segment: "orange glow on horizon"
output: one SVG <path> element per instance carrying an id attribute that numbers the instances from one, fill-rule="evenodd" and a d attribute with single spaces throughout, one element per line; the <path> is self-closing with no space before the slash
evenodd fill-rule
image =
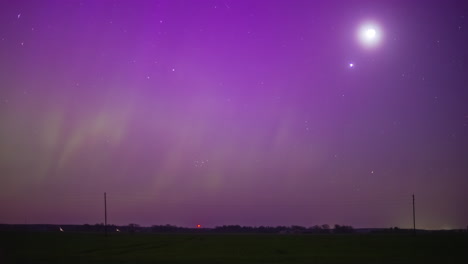
<path id="1" fill-rule="evenodd" d="M 201 225 L 199 224 L 198 223 L 196 227 L 198 228 L 201 228 Z"/>

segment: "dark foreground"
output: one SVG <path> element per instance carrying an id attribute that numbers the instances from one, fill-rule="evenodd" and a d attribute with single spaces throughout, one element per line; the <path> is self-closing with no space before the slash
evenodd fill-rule
<path id="1" fill-rule="evenodd" d="M 5 232 L 0 234 L 0 263 L 200 263 L 204 264 L 217 263 L 406 263 L 468 263 L 468 236 L 461 234 L 425 234 L 414 237 L 409 235 L 378 235 L 374 234 L 356 235 L 276 235 L 226 234 L 113 234 L 108 237 L 98 234 L 72 233 L 19 233 Z"/>

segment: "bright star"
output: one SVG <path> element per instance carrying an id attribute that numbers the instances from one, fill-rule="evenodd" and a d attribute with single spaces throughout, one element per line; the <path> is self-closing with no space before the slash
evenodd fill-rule
<path id="1" fill-rule="evenodd" d="M 349 67 L 352 68 L 354 67 L 354 64 L 353 63 L 349 63 Z"/>

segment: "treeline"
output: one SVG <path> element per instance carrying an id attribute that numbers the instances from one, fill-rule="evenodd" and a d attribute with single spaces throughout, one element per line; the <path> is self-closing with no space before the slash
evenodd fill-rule
<path id="1" fill-rule="evenodd" d="M 318 234 L 341 233 L 353 233 L 355 229 L 351 226 L 341 225 L 336 225 L 332 228 L 328 225 L 317 225 L 310 227 L 305 227 L 296 225 L 288 226 L 275 226 L 277 227 L 263 226 L 256 227 L 233 225 L 225 225 L 223 226 L 215 227 L 213 232 L 230 233 L 314 233 Z"/>
<path id="2" fill-rule="evenodd" d="M 296 225 L 288 226 L 258 226 L 258 227 L 234 225 L 228 225 L 218 226 L 214 228 L 193 228 L 181 227 L 173 225 L 155 225 L 148 227 L 138 225 L 133 223 L 128 225 L 108 225 L 106 226 L 102 223 L 92 225 L 88 224 L 80 225 L 62 225 L 40 224 L 0 224 L 0 231 L 22 231 L 45 232 L 80 232 L 103 233 L 107 230 L 108 233 L 254 233 L 277 234 L 342 234 L 355 233 L 404 234 L 414 233 L 413 229 L 405 229 L 396 227 L 386 228 L 365 228 L 355 229 L 351 226 L 337 224 L 332 227 L 326 224 L 306 227 Z M 468 226 L 467 229 L 441 230 L 417 230 L 418 233 L 468 233 Z"/>
<path id="3" fill-rule="evenodd" d="M 309 233 L 319 234 L 342 233 L 353 233 L 354 231 L 353 227 L 344 225 L 335 225 L 333 228 L 328 225 L 317 225 L 310 227 L 305 227 L 296 225 L 290 226 L 278 226 L 274 227 L 270 226 L 258 226 L 258 227 L 234 225 L 228 225 L 218 226 L 214 228 L 193 228 L 181 227 L 173 225 L 155 225 L 148 227 L 141 226 L 133 223 L 128 225 L 121 226 L 113 225 L 109 225 L 105 226 L 102 224 L 88 225 L 90 224 L 80 225 L 0 225 L 0 230 L 19 231 L 35 231 L 84 232 L 105 232 L 106 228 L 108 233 L 192 233 L 272 233 L 288 234 Z"/>
<path id="4" fill-rule="evenodd" d="M 260 226 L 256 227 L 235 225 L 228 225 L 218 226 L 214 228 L 193 228 L 181 227 L 173 225 L 155 225 L 148 227 L 141 226 L 133 223 L 128 225 L 119 226 L 115 225 L 105 225 L 102 223 L 92 225 L 88 224 L 80 225 L 62 225 L 40 224 L 0 224 L 0 231 L 22 231 L 45 232 L 79 232 L 104 233 L 107 228 L 107 233 L 255 233 L 278 234 L 336 234 L 359 233 L 397 234 L 409 234 L 414 232 L 413 229 L 405 229 L 396 227 L 386 228 L 365 228 L 355 229 L 351 226 L 335 224 L 332 228 L 328 225 L 317 225 L 309 227 L 305 227 L 296 225 L 288 226 Z M 439 230 L 417 230 L 417 233 L 468 233 L 468 226 L 467 229 Z"/>
<path id="5" fill-rule="evenodd" d="M 258 226 L 258 227 L 234 225 L 228 225 L 218 226 L 214 228 L 192 228 L 180 227 L 172 225 L 154 225 L 150 227 L 142 227 L 136 224 L 131 224 L 121 228 L 121 231 L 132 232 L 144 232 L 167 233 L 203 232 L 218 233 L 282 233 L 286 234 L 291 233 L 314 233 L 319 234 L 342 233 L 353 233 L 355 229 L 351 226 L 341 225 L 336 225 L 332 228 L 328 225 L 316 225 L 308 228 L 306 227 L 296 225 L 288 226 L 278 226 L 274 227 L 270 226 Z"/>
<path id="6" fill-rule="evenodd" d="M 352 233 L 355 231 L 353 227 L 344 225 L 334 225 L 334 227 L 330 227 L 329 225 L 317 225 L 310 227 L 305 227 L 296 225 L 288 226 L 278 226 L 274 227 L 270 226 L 258 226 L 258 227 L 234 225 L 228 225 L 218 226 L 214 228 L 193 228 L 181 227 L 173 225 L 155 225 L 148 227 L 141 226 L 133 223 L 124 226 L 110 225 L 105 226 L 103 223 L 91 225 L 90 224 L 78 225 L 14 225 L 0 224 L 0 231 L 39 231 L 76 232 L 105 232 L 106 228 L 108 233 L 264 233 L 295 234 L 305 233 L 316 234 L 347 233 Z"/>

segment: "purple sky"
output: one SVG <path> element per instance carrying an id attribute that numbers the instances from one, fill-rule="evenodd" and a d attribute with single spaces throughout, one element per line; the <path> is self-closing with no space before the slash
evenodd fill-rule
<path id="1" fill-rule="evenodd" d="M 103 223 L 103 191 L 108 193 L 109 222 L 116 224 L 138 223 L 143 225 L 162 224 L 214 226 L 228 224 L 253 225 L 286 225 L 345 224 L 357 227 L 412 227 L 411 194 L 416 194 L 417 226 L 421 228 L 464 228 L 468 223 L 468 53 L 468 4 L 440 1 L 391 1 L 374 4 L 345 1 L 236 1 L 232 0 L 168 1 L 31 1 L 0 1 L 0 223 Z M 379 43 L 370 49 L 359 41 L 357 31 L 369 21 L 378 25 Z"/>

